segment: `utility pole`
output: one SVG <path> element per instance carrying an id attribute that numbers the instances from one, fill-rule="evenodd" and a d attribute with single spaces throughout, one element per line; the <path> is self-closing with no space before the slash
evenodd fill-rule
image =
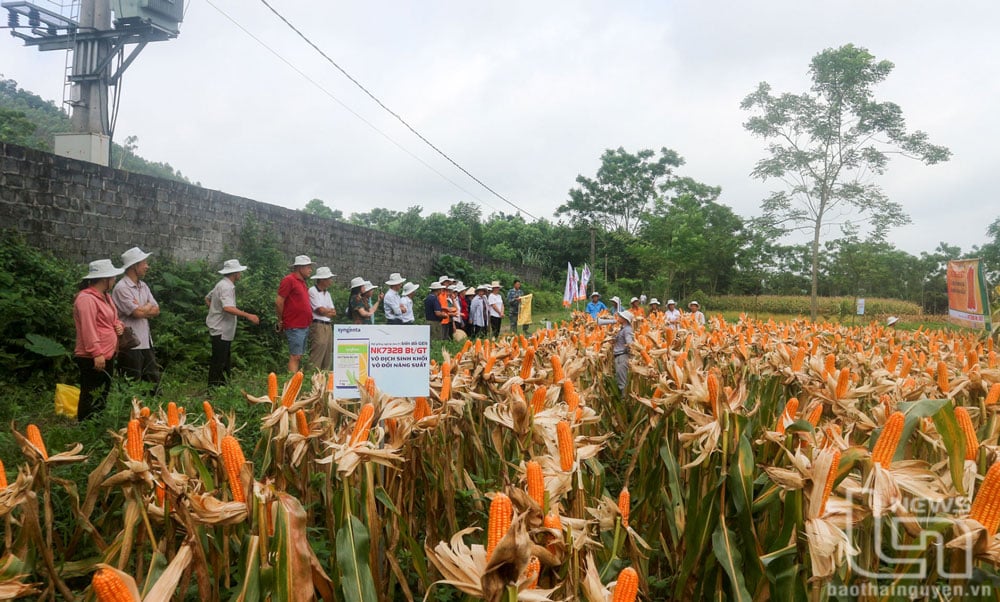
<path id="1" fill-rule="evenodd" d="M 65 5 L 59 5 L 57 11 L 37 3 L 44 0 L 7 0 L 0 3 L 8 12 L 8 23 L 11 35 L 22 39 L 26 46 L 37 46 L 41 51 L 68 50 L 73 53 L 73 63 L 68 80 L 74 85 L 70 100 L 72 132 L 55 135 L 54 150 L 55 154 L 108 166 L 110 162 L 112 128 L 109 106 L 109 87 L 119 87 L 122 74 L 149 42 L 173 39 L 179 34 L 179 24 L 183 18 L 183 0 L 80 0 L 79 19 L 70 17 L 74 3 L 70 2 L 70 15 L 65 14 Z M 116 55 L 120 59 L 117 68 L 112 70 L 111 64 Z M 137 43 L 126 58 L 125 46 Z M 27 25 L 20 22 L 26 17 Z M 112 22 L 112 7 L 115 18 Z"/>

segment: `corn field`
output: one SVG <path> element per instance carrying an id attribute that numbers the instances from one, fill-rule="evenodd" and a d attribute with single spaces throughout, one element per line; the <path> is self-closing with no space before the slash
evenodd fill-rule
<path id="1" fill-rule="evenodd" d="M 1000 464 L 997 459 L 1000 371 L 992 340 L 942 331 L 898 332 L 876 324 L 854 328 L 806 322 L 721 321 L 670 329 L 654 317 L 636 321 L 629 386 L 621 396 L 613 380 L 610 329 L 577 315 L 557 328 L 497 341 L 468 341 L 462 351 L 432 364 L 429 398 L 387 397 L 372 378 L 362 377 L 360 400 L 334 399 L 331 374 L 295 375 L 282 384 L 275 376 L 244 396 L 264 409 L 259 423 L 243 424 L 207 403 L 151 408 L 138 399 L 110 454 L 91 472 L 84 491 L 59 475 L 62 466 L 86 459 L 81 446 L 50 455 L 41 431 L 32 425 L 14 433 L 24 453 L 12 482 L 1 469 L 0 514 L 4 520 L 4 554 L 0 560 L 0 598 L 119 600 L 436 600 L 545 601 L 895 599 L 950 597 L 997 599 L 1000 594 Z M 73 530 L 53 529 L 53 492 L 72 500 Z"/>

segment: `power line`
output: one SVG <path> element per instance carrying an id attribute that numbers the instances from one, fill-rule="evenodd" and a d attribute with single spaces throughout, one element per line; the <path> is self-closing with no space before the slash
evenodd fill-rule
<path id="1" fill-rule="evenodd" d="M 415 160 L 462 192 L 480 203 L 489 207 L 498 212 L 498 208 L 475 195 L 395 140 L 349 106 L 295 65 L 238 22 L 231 16 L 209 0 L 204 1 L 211 6 L 234 25 L 294 71 L 363 123 Z"/>
<path id="2" fill-rule="evenodd" d="M 537 220 L 537 218 L 502 195 L 467 170 L 425 137 L 394 111 L 387 106 L 377 97 L 329 56 L 281 14 L 266 0 L 260 0 L 270 11 L 282 21 L 327 61 L 332 65 L 382 108 L 394 117 L 422 141 L 440 155 L 470 178 L 495 196 L 525 215 Z"/>

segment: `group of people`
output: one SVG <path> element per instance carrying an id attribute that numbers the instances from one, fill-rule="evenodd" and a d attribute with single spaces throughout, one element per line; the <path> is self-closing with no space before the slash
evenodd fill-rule
<path id="1" fill-rule="evenodd" d="M 430 285 L 430 290 L 424 301 L 424 316 L 427 323 L 436 326 L 436 338 L 447 340 L 457 337 L 499 337 L 504 316 L 510 318 L 510 331 L 516 331 L 520 310 L 521 298 L 524 294 L 520 280 L 515 280 L 505 299 L 501 292 L 501 283 L 497 281 L 472 287 L 445 275 Z M 521 327 L 527 333 L 527 324 Z"/>
<path id="2" fill-rule="evenodd" d="M 648 308 L 642 308 L 645 301 L 645 294 L 640 297 L 631 297 L 628 309 L 631 317 L 651 316 L 661 314 L 664 321 L 668 327 L 675 328 L 679 325 L 683 314 L 677 307 L 676 302 L 672 299 L 668 300 L 665 308 L 661 308 L 660 302 L 655 298 L 649 299 Z M 585 312 L 597 321 L 603 315 L 615 316 L 625 310 L 619 297 L 615 296 L 610 299 L 611 307 L 607 306 L 601 299 L 601 294 L 596 291 L 590 295 L 590 300 L 585 307 Z M 689 314 L 694 322 L 700 325 L 705 325 L 705 318 L 698 301 L 693 300 L 688 304 Z"/>

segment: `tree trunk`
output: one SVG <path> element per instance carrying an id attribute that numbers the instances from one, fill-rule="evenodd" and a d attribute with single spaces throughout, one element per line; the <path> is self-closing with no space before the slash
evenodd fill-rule
<path id="1" fill-rule="evenodd" d="M 812 258 L 811 271 L 811 289 L 810 312 L 812 321 L 816 322 L 818 315 L 818 256 L 820 235 L 822 223 L 821 218 L 817 218 L 814 229 L 814 236 L 811 247 Z"/>

